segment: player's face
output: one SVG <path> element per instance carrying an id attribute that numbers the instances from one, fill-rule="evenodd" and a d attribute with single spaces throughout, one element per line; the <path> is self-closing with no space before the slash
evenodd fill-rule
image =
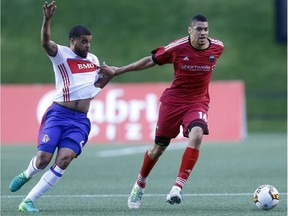
<path id="1" fill-rule="evenodd" d="M 191 26 L 188 27 L 188 31 L 190 35 L 191 42 L 193 47 L 202 49 L 200 48 L 206 47 L 206 46 L 208 42 L 208 35 L 209 31 L 208 26 L 208 22 L 204 22 L 199 21 L 191 23 Z"/>
<path id="2" fill-rule="evenodd" d="M 78 38 L 72 38 L 71 41 L 71 48 L 74 52 L 74 53 L 83 58 L 86 58 L 90 49 L 90 44 L 92 39 L 92 35 L 82 35 Z"/>

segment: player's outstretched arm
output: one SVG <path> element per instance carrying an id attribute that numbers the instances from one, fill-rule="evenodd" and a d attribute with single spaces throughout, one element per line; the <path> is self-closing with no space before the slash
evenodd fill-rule
<path id="1" fill-rule="evenodd" d="M 138 71 L 146 69 L 154 66 L 155 64 L 151 56 L 147 56 L 135 62 L 125 66 L 120 67 L 110 66 L 109 66 L 105 64 L 101 66 L 101 70 L 99 73 L 99 78 L 96 80 L 94 85 L 97 87 L 103 88 L 113 77 L 131 71 Z"/>
<path id="2" fill-rule="evenodd" d="M 50 35 L 51 37 L 50 23 L 51 19 L 55 12 L 55 10 L 57 6 L 55 5 L 55 1 L 52 1 L 49 5 L 46 1 L 43 7 L 43 21 L 41 29 L 41 43 L 47 54 L 51 56 L 55 56 L 57 52 L 57 46 L 55 42 L 51 41 Z"/>
<path id="3" fill-rule="evenodd" d="M 116 70 L 115 71 L 115 76 L 117 76 L 130 71 L 138 71 L 146 69 L 154 66 L 155 64 L 155 63 L 152 58 L 152 56 L 147 56 L 135 62 L 125 66 L 120 67 Z"/>

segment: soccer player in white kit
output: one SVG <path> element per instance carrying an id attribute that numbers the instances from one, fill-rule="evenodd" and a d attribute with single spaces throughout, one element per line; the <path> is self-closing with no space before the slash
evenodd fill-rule
<path id="1" fill-rule="evenodd" d="M 10 184 L 10 190 L 13 192 L 17 191 L 37 173 L 41 172 L 50 162 L 57 147 L 57 155 L 55 159 L 55 163 L 43 175 L 39 181 L 23 200 L 19 206 L 19 211 L 28 212 L 38 212 L 39 210 L 34 207 L 34 201 L 46 192 L 58 182 L 69 165 L 72 160 L 81 154 L 82 149 L 87 141 L 91 126 L 90 121 L 87 116 L 91 100 L 98 94 L 105 85 L 99 84 L 95 87 L 94 83 L 98 80 L 100 70 L 98 58 L 89 52 L 92 36 L 90 31 L 84 25 L 76 25 L 69 30 L 70 47 L 61 46 L 50 40 L 51 31 L 50 30 L 50 22 L 56 8 L 55 1 L 49 4 L 46 2 L 43 7 L 43 22 L 41 30 L 41 43 L 52 63 L 55 75 L 56 88 L 57 92 L 53 103 L 47 110 L 43 116 L 38 136 L 38 151 L 35 157 L 32 158 L 26 170 L 14 178 Z"/>

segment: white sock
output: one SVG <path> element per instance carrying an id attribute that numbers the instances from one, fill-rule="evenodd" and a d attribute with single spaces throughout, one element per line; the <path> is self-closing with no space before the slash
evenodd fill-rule
<path id="1" fill-rule="evenodd" d="M 56 165 L 54 165 L 46 172 L 43 175 L 39 181 L 29 193 L 26 198 L 32 200 L 34 203 L 34 201 L 45 193 L 59 181 L 65 171 Z"/>
<path id="2" fill-rule="evenodd" d="M 178 186 L 173 186 L 171 191 L 175 189 L 179 191 L 183 190 Z"/>
<path id="3" fill-rule="evenodd" d="M 134 187 L 139 188 L 141 191 L 142 192 L 144 193 L 145 188 L 140 187 L 137 183 L 137 180 L 134 185 Z"/>
<path id="4" fill-rule="evenodd" d="M 41 171 L 42 171 L 42 169 L 38 169 L 36 165 L 36 156 L 32 158 L 29 164 L 27 169 L 24 172 L 26 177 L 29 178 L 36 174 L 37 173 Z"/>

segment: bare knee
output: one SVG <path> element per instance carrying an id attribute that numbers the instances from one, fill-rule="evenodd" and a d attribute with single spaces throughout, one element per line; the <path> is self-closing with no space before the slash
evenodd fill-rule
<path id="1" fill-rule="evenodd" d="M 190 147 L 194 148 L 199 149 L 202 141 L 203 135 L 203 131 L 201 127 L 196 127 L 198 126 L 194 127 L 193 127 L 189 134 L 189 145 L 188 143 L 189 147 Z"/>
<path id="2" fill-rule="evenodd" d="M 66 169 L 74 158 L 76 157 L 76 153 L 70 149 L 60 149 L 56 158 L 56 162 L 55 160 L 56 165 L 60 167 L 62 169 Z"/>
<path id="3" fill-rule="evenodd" d="M 62 169 L 66 169 L 68 167 L 72 160 L 70 157 L 66 157 L 56 160 L 56 162 L 57 166 L 58 166 Z"/>
<path id="4" fill-rule="evenodd" d="M 149 157 L 153 160 L 158 159 L 163 153 L 167 147 L 168 146 L 162 146 L 155 144 L 154 144 L 150 150 L 148 152 Z"/>
<path id="5" fill-rule="evenodd" d="M 50 162 L 52 158 L 53 154 L 46 152 L 40 151 L 37 153 L 36 160 L 36 166 L 38 169 L 42 169 L 46 168 L 46 167 Z"/>

